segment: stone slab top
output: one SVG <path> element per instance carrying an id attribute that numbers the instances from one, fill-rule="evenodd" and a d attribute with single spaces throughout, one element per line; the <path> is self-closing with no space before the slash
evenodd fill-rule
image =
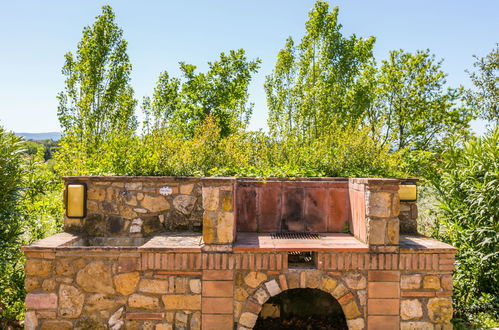
<path id="1" fill-rule="evenodd" d="M 426 253 L 424 252 L 431 253 L 435 252 L 444 253 L 455 253 L 457 249 L 448 244 L 425 236 L 419 235 L 400 235 L 400 248 L 401 252 L 408 253 Z"/>
<path id="2" fill-rule="evenodd" d="M 204 244 L 200 233 L 174 233 L 155 236 L 148 238 L 114 237 L 95 238 L 67 233 L 59 233 L 22 247 L 22 251 L 26 252 L 45 251 L 81 251 L 85 253 L 93 252 L 112 251 L 144 252 L 151 251 L 155 251 L 196 252 L 200 252 Z"/>
<path id="3" fill-rule="evenodd" d="M 201 251 L 202 246 L 204 245 L 201 233 L 171 233 L 173 234 L 155 236 L 139 248 L 139 250 L 170 250 L 178 252 L 196 252 Z"/>
<path id="4" fill-rule="evenodd" d="M 275 251 L 325 251 L 348 252 L 369 252 L 368 245 L 361 242 L 351 235 L 343 233 L 317 233 L 321 237 L 316 239 L 292 239 L 272 238 L 272 234 L 268 233 L 260 233 L 238 232 L 236 240 L 233 248 L 234 252 L 241 251 L 266 251 L 270 252 Z"/>
<path id="5" fill-rule="evenodd" d="M 63 233 L 59 233 L 37 241 L 25 246 L 20 249 L 23 251 L 30 251 L 51 250 L 59 247 L 66 246 L 70 246 L 81 238 L 80 236 L 64 232 Z"/>

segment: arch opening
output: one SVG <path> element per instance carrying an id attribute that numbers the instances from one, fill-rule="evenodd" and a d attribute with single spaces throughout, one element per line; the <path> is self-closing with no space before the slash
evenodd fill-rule
<path id="1" fill-rule="evenodd" d="M 258 316 L 254 329 L 262 330 L 285 329 L 303 329 L 310 330 L 314 329 L 327 330 L 348 330 L 347 322 L 340 303 L 332 296 L 328 293 L 318 289 L 306 288 L 299 288 L 297 289 L 289 289 L 269 299 L 263 306 Z"/>

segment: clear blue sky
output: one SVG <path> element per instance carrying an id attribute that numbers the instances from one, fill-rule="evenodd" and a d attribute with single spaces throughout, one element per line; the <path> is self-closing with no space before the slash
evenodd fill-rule
<path id="1" fill-rule="evenodd" d="M 160 1 L 49 1 L 11 1 L 0 0 L 0 125 L 17 132 L 36 132 L 59 131 L 56 94 L 63 89 L 62 65 L 64 53 L 75 50 L 84 26 L 91 24 L 104 4 L 111 4 L 129 43 L 129 53 L 133 67 L 132 82 L 138 99 L 150 94 L 161 71 L 165 70 L 178 76 L 178 62 L 183 61 L 197 65 L 203 70 L 207 61 L 215 60 L 220 52 L 244 47 L 249 58 L 259 57 L 263 63 L 250 88 L 250 100 L 256 104 L 250 128 L 264 128 L 266 124 L 266 104 L 263 86 L 264 77 L 272 71 L 278 50 L 282 47 L 287 36 L 292 35 L 297 41 L 302 35 L 308 11 L 313 7 L 314 0 L 258 0 L 236 1 L 232 0 Z M 390 50 L 401 48 L 408 51 L 428 48 L 440 58 L 444 59 L 444 70 L 449 74 L 448 83 L 453 86 L 462 85 L 469 86 L 469 79 L 464 70 L 472 67 L 472 54 L 486 55 L 499 40 L 499 0 L 439 0 L 399 1 L 346 0 L 329 2 L 340 7 L 340 18 L 344 33 L 376 37 L 375 54 L 378 60 L 384 59 Z"/>

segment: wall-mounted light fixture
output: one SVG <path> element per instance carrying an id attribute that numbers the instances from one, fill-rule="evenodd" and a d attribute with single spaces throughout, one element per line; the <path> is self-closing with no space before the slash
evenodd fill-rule
<path id="1" fill-rule="evenodd" d="M 69 218 L 81 218 L 85 217 L 86 213 L 86 201 L 87 197 L 86 186 L 84 183 L 71 183 L 66 186 L 65 202 L 66 200 L 66 216 Z"/>
<path id="2" fill-rule="evenodd" d="M 400 201 L 411 202 L 413 202 L 417 200 L 417 186 L 415 182 L 401 182 L 399 186 L 399 195 Z"/>

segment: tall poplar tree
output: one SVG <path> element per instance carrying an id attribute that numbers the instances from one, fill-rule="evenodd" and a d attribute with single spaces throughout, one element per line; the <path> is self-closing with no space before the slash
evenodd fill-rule
<path id="1" fill-rule="evenodd" d="M 58 158 L 62 161 L 61 167 L 67 166 L 66 170 L 70 173 L 83 172 L 97 168 L 105 157 L 109 157 L 111 162 L 123 162 L 127 141 L 132 136 L 137 124 L 134 112 L 136 104 L 130 82 L 131 66 L 127 52 L 127 43 L 123 37 L 123 32 L 115 22 L 115 16 L 110 6 L 103 6 L 101 15 L 97 16 L 93 24 L 84 28 L 82 38 L 78 45 L 75 55 L 70 52 L 65 55 L 65 62 L 62 72 L 66 78 L 64 91 L 59 94 L 58 116 L 62 130 L 61 151 Z M 122 167 L 116 164 L 111 167 Z M 108 151 L 114 154 L 105 153 Z"/>
<path id="2" fill-rule="evenodd" d="M 268 124 L 272 133 L 283 136 L 290 134 L 298 135 L 308 139 L 322 136 L 329 133 L 332 124 L 350 124 L 362 117 L 366 100 L 361 82 L 362 72 L 372 63 L 372 50 L 375 39 L 371 37 L 364 39 L 353 35 L 346 38 L 341 32 L 342 25 L 338 23 L 338 7 L 333 8 L 330 12 L 328 2 L 318 1 L 309 13 L 309 18 L 306 24 L 306 34 L 296 46 L 293 39 L 289 36 L 283 49 L 279 52 L 276 65 L 272 74 L 266 77 L 265 87 L 269 112 Z"/>

